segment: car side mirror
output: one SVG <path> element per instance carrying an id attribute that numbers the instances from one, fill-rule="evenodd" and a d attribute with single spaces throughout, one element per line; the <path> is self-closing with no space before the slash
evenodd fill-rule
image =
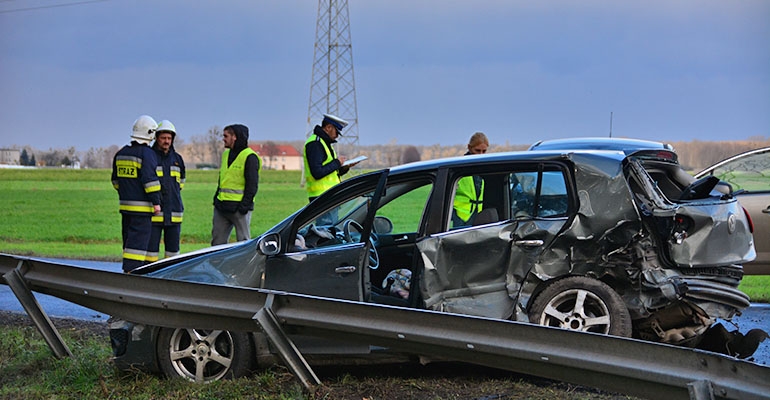
<path id="1" fill-rule="evenodd" d="M 391 220 L 386 217 L 382 216 L 376 216 L 373 223 L 373 229 L 376 234 L 383 234 L 383 235 L 392 233 L 393 229 L 393 224 Z"/>
<path id="2" fill-rule="evenodd" d="M 258 246 L 259 252 L 267 256 L 277 255 L 280 251 L 280 235 L 277 233 L 272 233 L 261 238 L 258 242 Z"/>

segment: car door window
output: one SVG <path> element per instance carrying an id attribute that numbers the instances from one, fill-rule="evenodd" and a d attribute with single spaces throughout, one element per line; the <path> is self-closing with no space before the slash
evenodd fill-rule
<path id="1" fill-rule="evenodd" d="M 713 171 L 713 175 L 721 180 L 729 183 L 732 187 L 734 191 L 742 189 L 750 192 L 770 190 L 770 157 L 767 152 L 763 152 L 740 158 L 728 163 L 724 164 Z"/>
<path id="2" fill-rule="evenodd" d="M 386 204 L 378 209 L 376 217 L 385 218 L 392 224 L 391 232 L 376 232 L 379 233 L 389 233 L 394 235 L 414 233 L 418 231 L 428 199 L 433 187 L 430 181 L 417 187 L 410 188 L 405 192 L 391 199 L 390 198 L 396 190 L 403 191 L 400 187 L 396 186 L 388 188 L 386 192 Z"/>
<path id="3" fill-rule="evenodd" d="M 532 218 L 536 217 L 545 218 L 566 216 L 568 211 L 568 198 L 566 182 L 562 170 L 545 170 L 542 171 L 515 172 L 511 174 L 510 184 L 511 202 L 511 215 L 515 218 Z"/>
<path id="4" fill-rule="evenodd" d="M 297 241 L 295 251 L 304 249 L 340 245 L 359 242 L 361 238 L 361 231 L 360 226 L 366 215 L 367 207 L 373 193 L 366 194 L 354 197 L 338 204 L 313 218 L 298 229 Z"/>

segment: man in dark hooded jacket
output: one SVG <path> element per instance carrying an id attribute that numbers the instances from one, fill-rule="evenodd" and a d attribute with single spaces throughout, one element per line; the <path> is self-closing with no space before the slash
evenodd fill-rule
<path id="1" fill-rule="evenodd" d="M 233 227 L 235 227 L 237 241 L 242 241 L 250 239 L 250 227 L 251 215 L 254 208 L 253 199 L 258 190 L 259 172 L 262 163 L 259 157 L 248 145 L 249 134 L 246 126 L 239 124 L 234 124 L 224 128 L 223 142 L 225 146 L 220 167 L 218 188 L 214 196 L 214 208 L 212 228 L 212 246 L 228 243 Z"/>

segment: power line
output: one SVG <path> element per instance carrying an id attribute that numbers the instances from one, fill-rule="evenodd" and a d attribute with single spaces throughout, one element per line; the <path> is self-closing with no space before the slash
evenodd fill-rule
<path id="1" fill-rule="evenodd" d="M 0 14 L 4 14 L 18 12 L 30 11 L 44 9 L 64 7 L 94 3 L 99 2 L 110 1 L 108 0 L 85 0 L 71 3 L 57 4 L 52 5 L 22 8 L 7 10 L 0 10 Z M 1 1 L 12 1 L 10 0 L 0 0 Z"/>

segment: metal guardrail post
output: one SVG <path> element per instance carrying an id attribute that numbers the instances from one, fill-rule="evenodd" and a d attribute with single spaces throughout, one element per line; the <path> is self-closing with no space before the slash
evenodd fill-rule
<path id="1" fill-rule="evenodd" d="M 301 382 L 306 389 L 311 390 L 315 385 L 319 385 L 320 381 L 302 355 L 294 344 L 285 333 L 281 327 L 272 309 L 274 298 L 274 294 L 268 294 L 264 307 L 259 310 L 254 317 L 258 322 L 266 336 L 277 349 L 281 358 L 286 365 Z"/>
<path id="2" fill-rule="evenodd" d="M 22 277 L 20 270 L 23 265 L 24 261 L 19 261 L 17 268 L 10 271 L 3 275 L 4 278 L 13 292 L 44 338 L 51 350 L 57 358 L 73 357 L 72 353 L 61 337 L 48 316 L 41 308 L 31 291 L 27 286 Z"/>
<path id="3" fill-rule="evenodd" d="M 691 400 L 714 400 L 714 393 L 713 388 L 710 381 L 702 380 L 687 383 L 689 395 Z"/>

